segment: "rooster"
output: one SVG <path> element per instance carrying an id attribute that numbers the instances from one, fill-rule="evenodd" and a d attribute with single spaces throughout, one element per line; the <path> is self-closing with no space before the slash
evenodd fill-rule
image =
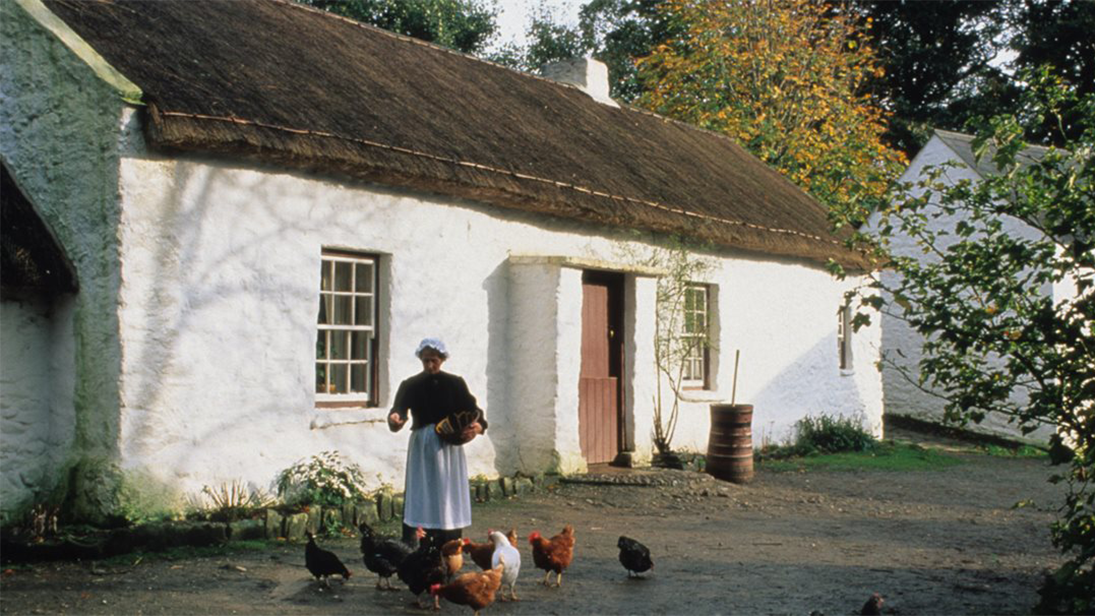
<path id="1" fill-rule="evenodd" d="M 360 546 L 365 567 L 370 571 L 378 575 L 377 589 L 384 590 L 398 590 L 391 585 L 391 576 L 396 575 L 399 564 L 414 551 L 406 544 L 400 540 L 378 536 L 372 528 L 363 522 L 359 528 L 361 535 L 361 542 Z"/>
<path id="2" fill-rule="evenodd" d="M 463 547 L 471 540 L 465 539 L 454 539 L 444 543 L 441 547 L 441 553 L 446 569 L 446 580 L 452 580 L 463 566 Z"/>
<path id="3" fill-rule="evenodd" d="M 627 570 L 629 578 L 632 577 L 632 573 L 639 574 L 652 569 L 654 565 L 651 558 L 649 549 L 641 543 L 625 536 L 620 536 L 618 541 L 619 555 L 619 559 L 621 563 Z"/>
<path id="4" fill-rule="evenodd" d="M 416 533 L 419 543 L 419 548 L 407 556 L 397 568 L 398 578 L 406 584 L 411 593 L 415 595 L 417 607 L 424 608 L 420 596 L 433 585 L 444 581 L 446 572 L 439 549 L 420 526 Z M 435 609 L 439 609 L 439 601 L 435 598 Z"/>
<path id="5" fill-rule="evenodd" d="M 485 571 L 464 573 L 447 585 L 433 584 L 430 588 L 430 592 L 435 598 L 442 597 L 453 603 L 470 607 L 474 612 L 475 616 L 478 616 L 480 610 L 493 604 L 497 592 L 501 586 L 503 573 L 505 566 L 504 560 L 493 568 Z"/>
<path id="6" fill-rule="evenodd" d="M 490 540 L 494 548 L 491 562 L 493 567 L 498 567 L 501 563 L 505 563 L 501 581 L 509 590 L 509 600 L 519 601 L 515 591 L 515 586 L 521 566 L 521 557 L 519 552 L 506 536 L 499 532 L 495 531 L 490 533 Z M 503 595 L 503 601 L 508 600 Z"/>
<path id="7" fill-rule="evenodd" d="M 329 577 L 333 575 L 340 575 L 344 583 L 352 574 L 335 554 L 319 547 L 316 543 L 313 532 L 307 531 L 308 542 L 305 547 L 305 566 L 317 581 L 323 582 L 326 586 L 330 588 Z"/>
<path id="8" fill-rule="evenodd" d="M 534 531 L 529 537 L 529 542 L 532 546 L 533 560 L 535 566 L 546 571 L 542 584 L 549 586 L 548 578 L 553 571 L 557 574 L 556 586 L 560 588 L 562 574 L 569 566 L 572 560 L 575 542 L 573 526 L 567 524 L 561 532 L 550 539 L 544 539 L 538 531 Z"/>
<path id="9" fill-rule="evenodd" d="M 877 616 L 881 615 L 881 608 L 884 601 L 880 593 L 875 592 L 871 596 L 865 603 L 861 609 L 860 614 L 864 616 Z"/>

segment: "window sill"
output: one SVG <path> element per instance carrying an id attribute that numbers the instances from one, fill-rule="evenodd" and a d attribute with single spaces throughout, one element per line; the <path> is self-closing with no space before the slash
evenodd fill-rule
<path id="1" fill-rule="evenodd" d="M 378 423 L 386 423 L 386 410 L 376 407 L 366 407 L 363 401 L 360 406 L 320 406 L 319 402 L 312 415 L 309 428 L 314 430 L 347 425 L 354 425 Z"/>
<path id="2" fill-rule="evenodd" d="M 722 397 L 718 391 L 701 389 L 685 389 L 681 391 L 681 400 L 685 402 L 714 402 L 721 401 Z"/>

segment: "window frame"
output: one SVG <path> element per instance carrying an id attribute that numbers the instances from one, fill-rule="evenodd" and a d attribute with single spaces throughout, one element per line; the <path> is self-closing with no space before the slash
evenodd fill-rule
<path id="1" fill-rule="evenodd" d="M 380 323 L 379 289 L 381 256 L 377 254 L 324 247 L 321 252 L 321 271 L 318 297 L 320 302 L 316 317 L 313 359 L 315 404 L 317 408 L 374 408 L 379 406 L 379 357 Z M 321 319 L 327 311 L 327 320 L 333 320 L 332 315 L 339 312 L 334 300 L 338 297 L 349 297 L 349 323 L 322 323 Z M 334 371 L 331 366 L 346 365 L 344 380 L 347 392 L 330 393 Z M 343 344 L 345 358 L 332 358 L 332 338 L 334 332 L 344 333 L 347 338 Z M 338 263 L 349 263 L 349 290 L 338 289 Z M 368 318 L 370 324 L 357 324 L 360 298 L 369 298 L 370 314 Z M 369 339 L 361 348 L 365 358 L 355 357 L 354 332 L 369 333 Z M 368 265 L 371 271 L 368 290 L 362 291 L 358 281 L 359 265 Z M 364 391 L 354 391 L 354 365 L 364 365 L 363 380 Z M 321 366 L 325 366 L 324 378 L 328 392 L 323 392 L 318 381 Z M 324 335 L 324 357 L 320 357 L 320 335 Z M 324 271 L 328 267 L 332 268 L 329 274 Z M 324 287 L 325 281 L 329 281 L 329 288 Z"/>
<path id="2" fill-rule="evenodd" d="M 698 378 L 686 378 L 682 369 L 681 376 L 681 389 L 699 391 L 711 389 L 711 346 L 710 339 L 712 319 L 712 285 L 706 283 L 692 282 L 686 282 L 682 304 L 681 329 L 678 334 L 682 339 L 695 338 L 702 338 L 700 344 L 692 348 L 688 357 L 683 359 L 693 364 L 688 374 L 695 374 L 694 367 L 699 363 L 702 376 Z M 702 310 L 689 309 L 688 294 L 702 290 L 703 306 Z M 696 332 L 688 332 L 690 321 L 688 317 L 689 312 L 696 314 L 702 314 L 702 331 Z"/>
<path id="3" fill-rule="evenodd" d="M 838 308 L 837 339 L 838 363 L 839 369 L 843 372 L 850 373 L 854 368 L 852 346 L 852 338 L 853 334 L 852 321 L 852 310 L 850 301 L 846 301 Z"/>

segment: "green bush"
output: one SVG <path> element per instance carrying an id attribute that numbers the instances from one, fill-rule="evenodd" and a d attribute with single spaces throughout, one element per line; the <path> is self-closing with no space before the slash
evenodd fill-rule
<path id="1" fill-rule="evenodd" d="M 325 451 L 306 460 L 299 461 L 280 473 L 277 480 L 277 493 L 287 505 L 302 505 L 339 506 L 345 503 L 363 498 L 365 493 L 365 483 L 363 471 L 358 465 L 344 460 L 337 451 Z"/>
<path id="2" fill-rule="evenodd" d="M 799 451 L 799 455 L 808 455 L 812 453 L 833 453 L 866 451 L 876 446 L 877 440 L 864 429 L 859 419 L 839 416 L 833 417 L 823 414 L 816 417 L 805 417 L 796 422 L 796 435 L 794 447 Z"/>

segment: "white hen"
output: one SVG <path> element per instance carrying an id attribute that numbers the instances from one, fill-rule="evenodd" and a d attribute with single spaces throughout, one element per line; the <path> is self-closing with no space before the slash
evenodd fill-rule
<path id="1" fill-rule="evenodd" d="M 513 546 L 503 533 L 495 531 L 490 533 L 489 539 L 494 547 L 492 558 L 492 567 L 497 567 L 500 563 L 504 563 L 501 584 L 509 588 L 509 598 L 514 601 L 519 600 L 515 591 L 515 584 L 517 580 L 521 564 L 520 552 Z"/>

